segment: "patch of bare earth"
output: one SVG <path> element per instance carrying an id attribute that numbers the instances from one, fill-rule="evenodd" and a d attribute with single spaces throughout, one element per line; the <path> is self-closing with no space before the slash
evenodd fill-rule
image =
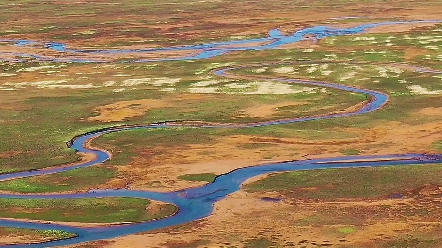
<path id="1" fill-rule="evenodd" d="M 413 31 L 415 29 L 419 28 L 432 27 L 438 23 L 411 23 L 409 24 L 403 24 L 383 25 L 379 26 L 368 29 L 365 33 L 370 34 L 374 34 L 389 33 L 393 34 L 394 33 L 401 33 Z"/>
<path id="2" fill-rule="evenodd" d="M 425 108 L 420 110 L 418 113 L 423 115 L 430 116 L 442 116 L 442 108 L 440 107 L 437 108 L 433 107 L 428 107 L 430 108 Z"/>
<path id="3" fill-rule="evenodd" d="M 95 111 L 100 115 L 88 118 L 91 121 L 111 122 L 116 121 L 121 121 L 127 118 L 135 117 L 144 115 L 147 111 L 168 106 L 168 104 L 162 100 L 142 99 L 144 100 L 123 101 L 117 102 L 100 107 L 98 107 Z"/>
<path id="4" fill-rule="evenodd" d="M 30 235 L 21 235 L 19 236 L 0 236 L 0 245 L 15 244 L 21 244 L 28 243 L 41 242 L 48 241 L 51 239 L 49 238 L 40 238 L 34 237 Z"/>
<path id="5" fill-rule="evenodd" d="M 415 57 L 428 54 L 428 50 L 420 48 L 414 47 L 409 47 L 404 50 L 405 52 L 404 58 L 407 60 L 411 60 Z M 407 67 L 406 65 L 402 65 L 402 68 L 407 69 Z M 397 67 L 401 68 L 400 66 Z M 414 70 L 413 68 L 412 70 Z"/>
<path id="6" fill-rule="evenodd" d="M 243 114 L 244 114 L 250 117 L 256 117 L 261 118 L 270 117 L 278 112 L 278 108 L 289 106 L 295 106 L 307 104 L 306 102 L 281 102 L 283 103 L 271 104 L 264 104 L 257 106 L 247 108 L 243 110 Z"/>

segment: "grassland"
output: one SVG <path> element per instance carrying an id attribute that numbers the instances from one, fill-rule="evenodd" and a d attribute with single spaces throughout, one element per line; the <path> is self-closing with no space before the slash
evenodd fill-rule
<path id="1" fill-rule="evenodd" d="M 328 156 L 441 151 L 440 121 L 442 85 L 440 75 L 414 72 L 407 64 L 441 70 L 441 24 L 430 27 L 421 27 L 395 33 L 375 33 L 329 38 L 279 50 L 235 52 L 207 60 L 154 63 L 130 63 L 132 54 L 116 57 L 114 62 L 101 64 L 35 62 L 30 57 L 26 63 L 0 63 L 0 174 L 56 166 L 80 161 L 80 156 L 65 146 L 65 142 L 74 136 L 92 130 L 120 124 L 142 124 L 174 120 L 197 120 L 205 122 L 240 123 L 316 115 L 352 109 L 367 98 L 363 95 L 348 93 L 336 90 L 285 84 L 255 77 L 275 77 L 311 79 L 378 90 L 391 95 L 388 104 L 381 110 L 367 115 L 266 127 L 230 129 L 199 129 L 195 128 L 143 129 L 106 135 L 93 141 L 93 145 L 112 151 L 113 159 L 102 165 L 51 175 L 0 182 L 0 190 L 24 193 L 40 193 L 88 190 L 98 188 L 122 188 L 149 189 L 174 190 L 213 181 L 214 176 L 238 167 L 283 160 Z M 277 27 L 286 34 L 314 25 L 348 25 L 368 22 L 439 17 L 440 1 L 359 1 L 348 0 L 330 1 L 198 1 L 96 1 L 85 4 L 68 1 L 0 1 L 0 35 L 2 39 L 28 39 L 65 42 L 71 47 L 88 48 L 158 47 L 269 36 L 268 31 Z M 237 242 L 246 247 L 289 246 L 290 242 L 278 236 L 296 230 L 303 235 L 297 245 L 313 244 L 312 240 L 302 241 L 319 233 L 343 245 L 339 239 L 349 240 L 362 233 L 377 235 L 370 227 L 380 223 L 399 233 L 376 242 L 381 247 L 436 247 L 440 242 L 440 225 L 427 226 L 428 232 L 407 232 L 390 224 L 402 221 L 411 223 L 408 230 L 415 230 L 427 224 L 441 221 L 436 199 L 425 195 L 439 188 L 441 165 L 307 171 L 277 174 L 245 186 L 246 194 L 278 196 L 284 200 L 276 207 L 257 202 L 265 210 L 242 209 L 223 221 L 194 229 L 196 234 L 182 242 L 183 230 L 173 231 L 163 243 L 171 247 L 212 245 L 208 240 L 220 239 L 218 245 L 231 246 Z M 51 200 L 0 200 L 1 217 L 58 221 L 97 222 L 145 221 L 167 215 L 177 210 L 172 205 L 164 205 L 155 213 L 144 210 L 153 203 L 140 199 L 103 199 Z M 225 79 L 210 74 L 220 67 L 252 65 L 232 72 L 250 79 Z M 374 207 L 357 206 L 398 196 L 416 200 L 417 204 L 398 207 L 382 202 Z M 2 228 L 0 237 L 13 235 L 67 237 L 65 233 L 46 233 Z M 326 205 L 328 201 L 354 202 L 358 205 Z M 1 41 L 0 49 L 20 49 Z M 33 18 L 18 18 L 28 13 Z M 208 226 L 214 233 L 204 233 Z M 358 243 L 362 247 L 373 243 Z M 253 111 L 258 105 L 265 108 Z"/>
<path id="2" fill-rule="evenodd" d="M 160 205 L 157 209 L 149 211 L 149 205 L 153 204 L 148 200 L 132 198 L 100 198 L 94 199 L 87 198 L 83 199 L 44 199 L 38 200 L 16 199 L 0 199 L 0 205 L 4 210 L 0 216 L 4 218 L 35 219 L 49 221 L 77 222 L 90 223 L 104 223 L 127 222 L 138 222 L 151 220 L 168 216 L 176 212 L 176 207 L 169 204 Z"/>
<path id="3" fill-rule="evenodd" d="M 204 173 L 200 174 L 186 174 L 178 177 L 179 179 L 191 181 L 203 181 L 208 182 L 210 183 L 214 181 L 216 177 L 216 175 L 212 173 Z"/>
<path id="4" fill-rule="evenodd" d="M 10 191 L 20 193 L 45 193 L 67 191 L 79 191 L 97 188 L 101 185 L 116 177 L 117 177 L 116 169 L 102 166 L 95 166 L 90 168 L 83 168 L 61 173 L 47 175 L 28 178 L 24 178 L 7 181 L 0 183 L 0 190 L 5 191 Z"/>
<path id="5" fill-rule="evenodd" d="M 255 86 L 244 80 L 197 79 L 200 72 L 204 75 L 214 68 L 222 67 L 230 60 L 240 59 L 237 55 L 233 54 L 218 58 L 191 63 L 183 62 L 173 62 L 154 66 L 136 65 L 123 66 L 114 65 L 111 72 L 105 68 L 100 68 L 101 74 L 90 74 L 74 79 L 74 84 L 81 84 L 86 80 L 106 82 L 113 81 L 120 82 L 121 86 L 102 87 L 91 94 L 84 90 L 79 90 L 66 96 L 66 90 L 53 89 L 45 96 L 20 99 L 14 111 L 2 112 L 3 123 L 2 134 L 9 141 L 2 148 L 2 173 L 34 169 L 77 161 L 79 156 L 64 146 L 64 142 L 76 134 L 116 123 L 126 124 L 159 122 L 169 120 L 199 120 L 211 122 L 242 122 L 315 115 L 345 109 L 366 99 L 364 95 L 356 95 L 328 89 L 323 93 L 319 91 L 291 94 L 244 95 L 247 91 L 232 93 L 226 85 L 232 84 L 247 85 L 253 91 Z M 218 135 L 261 134 L 273 137 L 281 137 L 301 134 L 307 138 L 317 139 L 318 130 L 329 129 L 320 136 L 332 138 L 332 129 L 339 127 L 374 127 L 381 121 L 398 121 L 409 124 L 421 123 L 424 117 L 418 119 L 408 118 L 410 114 L 428 106 L 436 107 L 438 101 L 432 101 L 430 106 L 428 99 L 437 99 L 437 96 L 414 94 L 408 87 L 418 80 L 420 86 L 431 91 L 439 90 L 439 78 L 414 72 L 383 65 L 387 61 L 402 61 L 403 52 L 394 50 L 386 53 L 379 51 L 381 65 L 353 65 L 348 63 L 325 63 L 309 65 L 284 64 L 275 66 L 267 66 L 263 76 L 280 76 L 277 69 L 288 68 L 294 71 L 283 76 L 297 77 L 342 83 L 388 92 L 393 99 L 383 110 L 363 116 L 342 119 L 326 120 L 276 127 L 209 132 L 209 136 Z M 172 102 L 168 106 L 150 110 L 146 114 L 119 122 L 104 124 L 91 121 L 87 118 L 95 116 L 95 108 L 115 102 L 135 100 L 142 98 Z M 265 51 L 260 54 L 246 51 L 240 61 L 255 61 L 271 55 L 275 60 L 289 57 L 296 58 L 300 54 L 309 59 L 315 60 L 327 58 L 330 52 L 320 50 L 307 53 L 296 50 Z M 114 75 L 140 76 L 147 72 L 157 78 L 181 78 L 180 82 L 173 85 L 157 86 L 148 83 L 135 86 L 144 90 L 134 90 L 126 86 L 126 90 L 118 93 L 113 92 L 127 83 Z M 244 110 L 252 106 L 282 102 L 308 100 L 308 104 L 281 107 L 268 117 L 251 117 L 244 114 Z M 136 136 L 140 136 L 138 143 L 152 135 L 151 131 L 142 130 L 121 134 L 114 134 L 96 140 L 99 146 L 106 147 L 106 141 L 118 140 L 127 135 L 135 141 Z M 216 95 L 210 94 L 204 101 L 192 99 L 176 100 L 183 94 L 190 94 L 189 90 L 204 88 L 219 91 Z M 129 147 L 112 144 L 113 147 L 124 147 L 110 163 L 120 165 L 130 162 L 135 153 Z M 52 64 L 4 64 L 3 69 L 7 72 L 15 72 L 30 67 L 53 65 Z M 75 71 L 81 70 L 88 74 L 88 68 L 80 64 L 73 64 L 59 69 L 62 73 L 71 74 Z M 364 62 L 363 58 L 355 56 L 358 52 L 341 53 L 335 58 L 339 61 L 352 59 Z M 155 144 L 159 136 L 163 136 L 162 140 L 171 140 L 171 132 L 164 130 L 148 139 Z M 257 75 L 255 72 L 259 67 L 234 72 L 244 75 Z M 20 71 L 20 78 L 40 74 L 45 71 L 31 72 Z M 24 90 L 30 93 L 44 91 L 26 84 Z M 207 86 L 194 86 L 204 81 L 215 81 Z M 16 79 L 11 81 L 10 85 L 17 85 L 21 81 Z M 176 90 L 173 92 L 160 91 L 172 87 Z M 9 93 L 7 99 L 12 99 L 15 93 Z M 3 190 L 14 190 L 9 186 L 4 186 Z M 333 107 L 325 109 L 321 108 L 324 104 Z M 293 127 L 300 131 L 290 134 Z M 435 28 L 423 35 L 431 35 Z M 183 74 L 184 68 L 187 68 L 189 74 Z M 74 185 L 62 189 L 75 189 Z M 198 142 L 211 138 L 203 137 Z M 143 142 L 146 146 L 150 146 L 150 142 Z M 12 185 L 23 185 L 23 183 L 12 183 Z M 48 118 L 55 121 L 47 123 Z M 7 107 L 12 103 L 5 102 Z M 22 191 L 18 186 L 15 190 Z"/>
<path id="6" fill-rule="evenodd" d="M 269 192 L 276 191 L 289 198 L 328 200 L 336 200 L 358 198 L 383 198 L 398 194 L 406 195 L 410 191 L 428 184 L 441 185 L 441 165 L 414 165 L 412 166 L 370 168 L 326 169 L 328 170 L 302 171 L 290 172 L 272 175 L 266 178 L 244 186 L 244 189 L 249 192 Z"/>
<path id="7" fill-rule="evenodd" d="M 0 244 L 26 243 L 38 242 L 70 238 L 76 235 L 67 232 L 54 230 L 43 230 L 45 231 L 29 229 L 14 228 L 10 228 L 2 227 L 0 230 L 0 237 L 9 237 L 4 239 L 0 239 Z"/>

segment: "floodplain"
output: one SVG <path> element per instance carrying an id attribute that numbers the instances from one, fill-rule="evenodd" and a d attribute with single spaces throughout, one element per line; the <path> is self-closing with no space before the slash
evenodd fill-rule
<path id="1" fill-rule="evenodd" d="M 442 168 L 440 163 L 361 168 L 341 168 L 268 173 L 250 178 L 242 184 L 241 189 L 215 202 L 213 211 L 209 216 L 182 224 L 87 242 L 73 242 L 83 234 L 56 229 L 40 230 L 41 224 L 57 224 L 79 228 L 103 228 L 134 225 L 173 217 L 180 210 L 175 204 L 135 197 L 92 197 L 95 192 L 118 190 L 162 192 L 181 192 L 184 199 L 186 190 L 207 185 L 237 169 L 277 163 L 354 156 L 355 163 L 365 157 L 398 155 L 385 161 L 398 159 L 401 154 L 439 155 L 442 151 L 442 42 L 441 1 L 395 1 L 232 1 L 80 1 L 0 1 L 0 136 L 0 176 L 80 164 L 93 160 L 96 154 L 78 153 L 66 145 L 73 137 L 104 128 L 167 123 L 165 127 L 142 128 L 104 134 L 88 141 L 86 146 L 107 151 L 111 156 L 109 160 L 92 166 L 55 173 L 1 180 L 0 243 L 7 244 L 32 242 L 43 247 L 57 243 L 50 240 L 72 240 L 70 247 L 333 247 L 440 247 L 442 234 L 440 201 Z M 306 28 L 321 26 L 348 28 L 366 24 L 400 21 L 410 23 L 375 26 L 359 33 L 318 38 L 313 35 L 275 49 L 257 49 L 234 51 L 204 59 L 163 60 L 197 55 L 202 49 L 164 51 L 155 49 L 248 40 L 245 44 L 222 45 L 222 49 L 266 45 L 269 41 L 254 40 L 289 35 Z M 388 101 L 378 110 L 356 115 L 276 125 L 248 127 L 244 124 L 357 112 L 374 100 L 368 95 L 323 86 L 287 82 L 287 80 L 325 82 L 381 92 L 388 95 Z M 35 223 L 35 227 L 19 228 L 2 225 L 14 220 Z M 67 45 L 72 51 L 51 49 L 48 42 Z M 219 69 L 231 68 L 227 77 L 215 74 Z M 203 128 L 211 125 L 236 126 L 223 128 Z M 56 195 L 71 195 L 85 196 L 65 199 Z M 123 53 L 99 52 L 110 51 L 129 51 Z M 25 13 L 32 17 L 19 19 Z"/>

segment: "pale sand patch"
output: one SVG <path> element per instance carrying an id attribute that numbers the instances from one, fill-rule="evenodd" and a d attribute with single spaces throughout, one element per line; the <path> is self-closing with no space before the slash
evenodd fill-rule
<path id="1" fill-rule="evenodd" d="M 325 76 L 329 76 L 333 71 L 327 70 L 323 70 L 322 72 L 321 70 L 321 75 Z"/>
<path id="2" fill-rule="evenodd" d="M 45 89 L 43 88 L 50 89 L 88 89 L 95 88 L 99 88 L 102 86 L 96 86 L 90 83 L 91 84 L 81 85 L 41 85 L 36 88 L 38 88 Z"/>
<path id="3" fill-rule="evenodd" d="M 282 94 L 286 94 L 307 93 L 315 93 L 316 88 L 306 87 L 300 87 L 299 89 L 295 89 L 292 85 L 275 82 L 267 81 L 263 81 L 265 82 L 254 82 L 247 84 L 253 87 L 257 87 L 258 88 L 254 91 L 250 91 L 242 93 L 245 94 L 276 94 L 274 95 Z"/>
<path id="4" fill-rule="evenodd" d="M 254 71 L 256 73 L 263 73 L 267 71 L 267 68 L 259 68 Z"/>
<path id="5" fill-rule="evenodd" d="M 150 84 L 150 85 L 157 86 L 162 86 L 167 85 L 169 86 L 174 85 L 179 82 L 180 82 L 181 78 L 155 78 Z"/>
<path id="6" fill-rule="evenodd" d="M 189 93 L 206 94 L 210 94 L 221 93 L 217 87 L 199 87 L 195 88 L 189 88 L 188 91 Z"/>
<path id="7" fill-rule="evenodd" d="M 274 72 L 282 74 L 285 74 L 294 72 L 294 67 L 289 67 L 285 66 L 287 67 L 281 67 L 273 69 Z"/>
<path id="8" fill-rule="evenodd" d="M 192 87 L 204 87 L 217 84 L 223 82 L 222 80 L 207 80 L 198 82 L 192 84 Z"/>
<path id="9" fill-rule="evenodd" d="M 411 92 L 416 94 L 423 95 L 433 95 L 442 94 L 442 90 L 438 90 L 432 91 L 419 85 L 411 85 L 406 87 L 411 90 Z"/>
<path id="10" fill-rule="evenodd" d="M 283 103 L 269 104 L 265 104 L 257 106 L 250 107 L 246 109 L 243 110 L 244 114 L 245 114 L 250 117 L 270 117 L 277 112 L 278 108 L 284 107 L 286 106 L 303 105 L 308 103 L 306 102 L 281 102 Z"/>
<path id="11" fill-rule="evenodd" d="M 127 87 L 134 86 L 142 84 L 146 84 L 150 82 L 153 79 L 149 78 L 141 78 L 137 79 L 129 79 L 122 81 L 121 86 L 125 86 Z"/>
<path id="12" fill-rule="evenodd" d="M 356 37 L 351 40 L 354 41 L 373 41 L 377 39 L 374 37 L 370 37 L 362 36 L 360 37 Z"/>
<path id="13" fill-rule="evenodd" d="M 346 81 L 350 79 L 354 78 L 357 73 L 354 71 L 350 71 L 352 72 L 349 72 L 346 74 L 340 77 L 339 81 Z"/>
<path id="14" fill-rule="evenodd" d="M 182 79 L 178 78 L 139 78 L 137 79 L 129 79 L 122 81 L 121 86 L 132 87 L 130 86 L 135 86 L 143 84 L 147 84 L 155 86 L 160 86 L 167 85 L 169 86 L 174 85 L 180 81 Z"/>
<path id="15" fill-rule="evenodd" d="M 0 73 L 0 77 L 8 77 L 15 76 L 18 74 L 10 73 Z"/>
<path id="16" fill-rule="evenodd" d="M 25 86 L 41 87 L 51 85 L 56 85 L 68 82 L 70 81 L 67 79 L 63 79 L 61 80 L 51 80 L 32 82 L 26 82 L 14 83 L 8 82 L 3 84 L 5 85 L 12 86 L 16 88 L 25 88 Z"/>
<path id="17" fill-rule="evenodd" d="M 377 67 L 379 74 L 379 76 L 382 77 L 386 78 L 388 77 L 387 70 L 386 68 L 379 66 Z"/>
<path id="18" fill-rule="evenodd" d="M 233 89 L 245 89 L 250 87 L 251 86 L 247 84 L 233 83 L 229 83 L 231 84 L 227 84 L 223 86 Z"/>
<path id="19" fill-rule="evenodd" d="M 108 81 L 104 83 L 103 84 L 104 87 L 109 87 L 114 85 L 117 83 L 114 81 Z"/>
<path id="20" fill-rule="evenodd" d="M 311 64 L 310 67 L 309 66 L 306 70 L 306 72 L 311 74 L 312 73 L 318 70 L 318 65 L 316 64 Z"/>
<path id="21" fill-rule="evenodd" d="M 61 66 L 50 65 L 48 66 L 43 66 L 33 67 L 18 69 L 17 72 L 31 72 L 47 69 L 56 68 L 60 68 Z"/>
<path id="22" fill-rule="evenodd" d="M 223 94 L 223 87 L 231 89 L 247 89 L 241 92 L 227 92 L 230 94 L 260 95 L 266 94 L 281 95 L 287 94 L 308 93 L 315 93 L 317 88 L 305 87 L 300 87 L 294 86 L 290 84 L 286 84 L 277 82 L 267 81 L 262 82 L 252 82 L 243 84 L 233 83 L 222 86 L 216 87 L 197 87 L 189 88 L 188 91 L 189 93 L 212 94 Z M 211 80 L 205 83 L 201 85 L 212 85 L 213 83 Z"/>
<path id="23" fill-rule="evenodd" d="M 396 74 L 402 74 L 404 72 L 400 67 L 392 66 L 386 66 L 386 69 L 387 67 L 389 71 Z"/>
<path id="24" fill-rule="evenodd" d="M 100 115 L 88 118 L 88 120 L 95 121 L 108 122 L 117 121 L 121 121 L 127 118 L 133 117 L 140 116 L 144 115 L 147 111 L 154 109 L 169 106 L 166 102 L 160 100 L 144 99 L 143 100 L 123 101 L 118 102 L 99 107 L 95 111 Z"/>

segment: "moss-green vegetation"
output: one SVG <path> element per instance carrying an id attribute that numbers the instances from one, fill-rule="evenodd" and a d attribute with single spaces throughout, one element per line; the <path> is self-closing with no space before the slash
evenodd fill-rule
<path id="1" fill-rule="evenodd" d="M 0 217 L 9 218 L 20 218 L 53 221 L 64 221 L 75 222 L 98 223 L 125 222 L 138 222 L 151 220 L 156 218 L 160 218 L 172 214 L 176 211 L 176 207 L 169 204 L 162 205 L 160 209 L 154 212 L 145 210 L 152 203 L 148 200 L 133 198 L 85 198 L 83 199 L 34 199 L 30 200 L 26 199 L 0 199 L 0 205 L 3 210 L 0 214 Z"/>
<path id="2" fill-rule="evenodd" d="M 34 193 L 83 190 L 97 187 L 118 176 L 116 166 L 124 166 L 139 158 L 166 158 L 174 151 L 182 151 L 193 145 L 213 145 L 221 138 L 244 135 L 280 138 L 293 137 L 311 142 L 362 138 L 358 130 L 384 125 L 392 121 L 412 125 L 440 121 L 438 116 L 417 116 L 418 111 L 427 107 L 440 108 L 442 104 L 440 95 L 419 95 L 409 88 L 416 85 L 431 91 L 442 90 L 441 77 L 392 67 L 391 63 L 409 63 L 441 70 L 440 25 L 396 34 L 367 34 L 332 37 L 319 41 L 313 49 L 288 49 L 236 52 L 205 60 L 156 63 L 130 63 L 131 55 L 119 58 L 116 64 L 36 63 L 29 55 L 27 63 L 0 63 L 1 82 L 18 91 L 2 91 L 0 101 L 0 174 L 41 168 L 80 161 L 79 156 L 64 143 L 76 135 L 103 127 L 124 124 L 141 124 L 173 120 L 197 120 L 209 122 L 238 123 L 318 115 L 344 110 L 368 99 L 365 95 L 318 87 L 303 92 L 287 94 L 253 94 L 266 80 L 225 79 L 212 75 L 210 71 L 227 66 L 287 61 L 285 65 L 269 65 L 264 72 L 257 73 L 258 67 L 233 71 L 241 75 L 311 79 L 377 90 L 390 94 L 388 105 L 376 112 L 359 116 L 266 127 L 229 129 L 174 128 L 141 129 L 105 135 L 94 141 L 94 145 L 105 148 L 113 153 L 113 159 L 104 165 L 51 175 L 0 182 L 0 190 Z M 168 0 L 164 1 L 136 0 L 103 3 L 99 1 L 83 4 L 54 1 L 18 0 L 0 2 L 0 37 L 10 38 L 31 36 L 35 40 L 56 40 L 80 47 L 110 48 L 135 45 L 158 47 L 192 44 L 215 41 L 267 37 L 268 27 L 280 27 L 286 34 L 304 27 L 299 21 L 295 11 L 327 12 L 347 8 L 365 13 L 368 3 L 390 3 L 387 11 L 423 5 L 420 1 L 350 0 L 320 1 L 258 1 L 228 0 L 220 1 Z M 332 200 L 341 198 L 380 197 L 403 192 L 427 183 L 441 184 L 442 165 L 303 171 L 277 174 L 244 187 L 248 192 L 277 191 L 288 197 Z M 173 206 L 164 204 L 156 214 L 145 210 L 150 201 L 125 198 L 50 200 L 0 200 L 1 217 L 63 221 L 96 222 L 143 221 L 168 215 L 177 209 Z M 159 100 L 167 104 L 162 107 L 150 109 L 140 116 L 109 123 L 88 120 L 96 114 L 96 108 L 114 102 L 141 99 Z M 328 210 L 308 216 L 297 223 L 302 226 L 343 225 L 332 230 L 342 237 L 361 229 L 359 212 L 351 218 L 343 215 L 331 216 Z M 67 89 L 42 89 L 30 85 L 19 87 L 24 80 L 52 80 L 67 79 L 70 84 L 93 84 L 94 88 L 81 90 Z M 391 241 L 387 247 L 440 247 L 440 239 L 410 236 Z M 0 228 L 0 236 L 15 234 L 44 238 L 66 238 L 72 235 L 61 231 L 41 231 Z M 124 87 L 124 80 L 139 78 L 179 78 L 179 83 L 162 85 L 142 84 Z M 284 103 L 266 117 L 249 116 L 245 110 L 258 106 Z M 267 238 L 256 237 L 245 241 L 245 247 L 272 247 L 277 245 Z M 205 173 L 178 176 L 182 180 L 213 182 L 216 175 Z M 253 141 L 238 145 L 239 149 L 277 148 L 278 144 Z M 331 25 L 376 21 L 369 18 L 327 20 L 323 23 Z M 193 247 L 208 245 L 208 240 L 197 240 L 191 243 L 175 245 Z M 340 150 L 343 155 L 357 155 L 365 151 L 359 148 Z M 442 151 L 441 141 L 420 149 Z M 408 211 L 415 218 L 428 215 L 428 210 Z M 30 67 L 54 66 L 58 67 L 34 72 L 25 70 Z M 390 217 L 381 209 L 390 207 L 383 204 L 373 216 Z M 293 67 L 293 72 L 283 73 L 276 71 L 280 66 Z M 246 12 L 253 16 L 238 23 L 236 17 Z M 24 13 L 31 16 L 36 22 L 16 19 Z M 211 80 L 219 82 L 197 88 L 198 82 Z M 325 63 L 291 65 L 293 61 L 302 62 L 321 61 Z M 263 9 L 275 16 L 254 15 Z M 276 85 L 302 91 L 302 86 Z M 223 16 L 223 22 L 211 19 L 206 16 Z M 144 156 L 149 147 L 155 147 L 155 153 Z M 161 181 L 146 182 L 146 186 L 161 185 Z M 434 8 L 441 8 L 440 1 L 432 1 Z M 1 42 L 1 46 L 9 46 L 12 42 Z M 393 17 L 377 21 L 397 20 Z M 116 82 L 111 86 L 103 86 L 109 82 Z M 297 17 L 292 20 L 287 13 Z"/>
<path id="3" fill-rule="evenodd" d="M 360 168 L 331 169 L 319 170 L 289 172 L 271 175 L 266 178 L 244 186 L 245 191 L 254 192 L 279 191 L 287 197 L 296 198 L 305 198 L 329 200 L 333 200 L 345 198 L 374 198 L 386 196 L 396 193 L 402 193 L 412 189 L 420 187 L 426 184 L 435 184 L 437 185 L 442 183 L 442 165 L 416 165 L 392 167 Z"/>
<path id="4" fill-rule="evenodd" d="M 253 248 L 258 247 L 267 248 L 272 247 L 276 244 L 270 240 L 266 238 L 256 238 L 254 239 L 248 240 L 244 247 L 249 248 Z"/>
<path id="5" fill-rule="evenodd" d="M 438 141 L 438 142 L 433 143 L 433 147 L 437 149 L 437 150 L 442 152 L 442 141 Z"/>
<path id="6" fill-rule="evenodd" d="M 40 193 L 66 191 L 87 190 L 91 188 L 97 188 L 116 176 L 116 168 L 109 168 L 101 166 L 92 166 L 94 167 L 82 168 L 60 173 L 27 178 L 23 178 L 7 181 L 0 182 L 0 190 L 17 192 L 22 193 Z"/>
<path id="7" fill-rule="evenodd" d="M 216 176 L 215 174 L 211 173 L 203 173 L 201 174 L 189 174 L 181 175 L 177 178 L 180 179 L 190 181 L 202 181 L 209 182 L 209 183 L 214 181 Z"/>
<path id="8" fill-rule="evenodd" d="M 353 227 L 341 227 L 336 230 L 340 233 L 346 234 L 349 234 L 353 233 L 357 231 L 357 229 Z"/>
<path id="9" fill-rule="evenodd" d="M 243 89 L 229 88 L 228 84 L 246 85 L 251 82 L 246 80 L 225 80 L 215 85 L 220 91 L 228 94 L 216 94 L 200 100 L 177 100 L 204 77 L 214 69 L 233 64 L 240 64 L 266 61 L 271 57 L 272 61 L 315 60 L 324 60 L 357 61 L 366 63 L 400 61 L 404 59 L 404 47 L 423 46 L 419 41 L 431 42 L 427 46 L 439 41 L 431 39 L 439 26 L 414 33 L 397 35 L 392 39 L 402 47 L 372 47 L 371 51 L 359 46 L 371 41 L 372 36 L 377 40 L 387 40 L 390 35 L 381 34 L 335 37 L 325 39 L 321 44 L 324 48 L 307 52 L 303 49 L 252 51 L 229 54 L 215 58 L 190 62 L 183 61 L 149 64 L 111 64 L 112 70 L 99 65 L 94 69 L 101 74 L 87 74 L 87 77 L 74 76 L 70 70 L 81 71 L 90 66 L 76 63 L 63 63 L 61 68 L 56 69 L 71 77 L 70 83 L 82 83 L 115 81 L 120 84 L 123 79 L 114 75 L 131 75 L 131 78 L 144 78 L 147 74 L 153 78 L 181 78 L 180 82 L 176 84 L 174 93 L 159 91 L 167 86 L 159 87 L 136 85 L 140 90 L 129 90 L 117 93 L 111 91 L 119 87 L 101 88 L 80 91 L 58 90 L 54 93 L 45 90 L 43 96 L 35 98 L 35 91 L 28 89 L 20 89 L 20 100 L 6 111 L 0 111 L 0 135 L 7 141 L 0 149 L 0 173 L 22 171 L 78 161 L 78 156 L 71 150 L 65 147 L 64 142 L 85 130 L 92 130 L 105 126 L 101 123 L 86 121 L 88 117 L 93 116 L 96 107 L 118 101 L 141 99 L 161 99 L 170 103 L 167 107 L 148 110 L 145 115 L 125 120 L 127 124 L 156 122 L 168 120 L 198 120 L 216 122 L 249 122 L 323 114 L 344 109 L 368 99 L 364 95 L 348 93 L 325 88 L 325 93 L 320 91 L 282 95 L 244 95 L 240 94 Z M 380 111 L 361 116 L 294 124 L 287 128 L 271 127 L 265 129 L 241 130 L 236 132 L 252 133 L 265 132 L 273 137 L 273 130 L 281 136 L 297 135 L 310 139 L 328 138 L 332 127 L 372 127 L 384 121 L 398 121 L 409 124 L 417 124 L 434 120 L 434 117 L 423 116 L 418 119 L 409 118 L 411 114 L 425 107 L 439 107 L 441 102 L 437 95 L 415 95 L 407 87 L 416 84 L 429 90 L 437 91 L 442 89 L 440 79 L 429 74 L 422 74 L 381 64 L 319 63 L 315 65 L 289 65 L 268 66 L 263 76 L 281 76 L 272 70 L 282 66 L 294 66 L 294 74 L 287 73 L 282 76 L 296 78 L 301 77 L 352 85 L 383 91 L 391 96 L 389 104 Z M 244 109 L 265 104 L 274 104 L 289 101 L 306 103 L 281 106 L 269 117 L 252 117 L 244 114 Z M 32 72 L 16 72 L 27 67 L 61 65 L 52 63 L 0 63 L 0 68 L 7 73 L 17 73 L 24 77 Z M 430 53 L 430 58 L 417 61 L 423 66 L 437 67 L 438 56 Z M 121 156 L 116 156 L 115 164 L 125 164 L 135 155 L 128 150 Z M 256 68 L 234 71 L 237 73 L 257 76 Z M 4 102 L 16 101 L 15 92 L 6 92 Z M 86 21 L 81 20 L 82 32 L 93 30 Z M 333 47 L 345 43 L 349 45 L 348 49 L 336 51 Z M 115 20 L 104 25 L 123 25 L 125 21 Z M 44 30 L 58 30 L 54 25 L 46 24 Z M 90 11 L 98 13 L 101 7 L 96 6 Z M 353 134 L 344 133 L 336 137 L 342 137 Z M 299 131 L 293 134 L 293 128 Z M 207 80 L 220 79 L 213 77 Z M 334 39 L 335 44 L 329 44 Z"/>
<path id="10" fill-rule="evenodd" d="M 37 230 L 36 232 L 46 238 L 51 238 L 59 240 L 60 239 L 64 239 L 71 238 L 75 236 L 76 235 L 65 231 L 59 230 Z"/>
<path id="11" fill-rule="evenodd" d="M 361 154 L 361 151 L 360 151 L 356 149 L 348 149 L 340 151 L 345 155 L 357 155 Z"/>
<path id="12" fill-rule="evenodd" d="M 40 241 L 57 240 L 71 238 L 77 235 L 76 234 L 70 233 L 64 231 L 58 230 L 40 230 L 28 229 L 18 228 L 0 227 L 0 237 L 13 237 L 22 238 L 24 242 L 32 240 L 34 241 Z"/>

